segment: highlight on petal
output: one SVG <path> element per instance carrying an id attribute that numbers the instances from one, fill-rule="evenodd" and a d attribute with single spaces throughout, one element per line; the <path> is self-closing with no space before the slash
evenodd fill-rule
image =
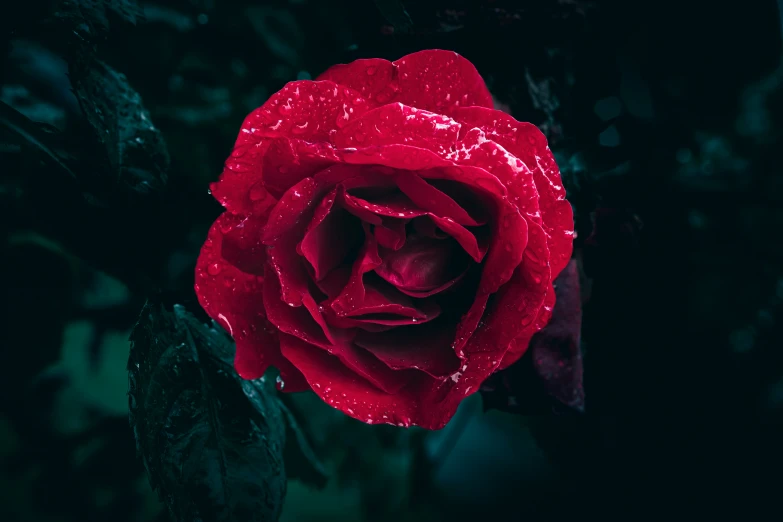
<path id="1" fill-rule="evenodd" d="M 366 112 L 338 131 L 334 138 L 335 145 L 342 148 L 375 146 L 391 144 L 404 144 L 424 148 L 445 156 L 455 147 L 460 129 L 460 124 L 448 117 L 397 102 L 381 106 Z"/>
<path id="2" fill-rule="evenodd" d="M 476 106 L 492 108 L 494 103 L 483 79 L 470 61 L 454 52 L 442 50 L 423 50 L 403 57 L 393 62 L 379 59 L 361 60 L 334 66 L 319 76 L 317 80 L 328 80 L 351 88 L 359 92 L 374 106 L 395 102 L 441 114 L 450 115 L 456 108 Z"/>
<path id="3" fill-rule="evenodd" d="M 311 142 L 329 142 L 336 131 L 370 108 L 359 93 L 345 86 L 339 86 L 333 82 L 303 80 L 288 83 L 259 108 L 250 113 L 244 120 L 233 150 L 218 181 L 211 185 L 212 193 L 221 204 L 232 212 L 249 214 L 258 211 L 258 206 L 269 207 L 275 201 L 263 184 L 264 174 L 263 161 L 272 139 L 284 137 Z"/>
<path id="4" fill-rule="evenodd" d="M 551 253 L 553 274 L 557 275 L 566 265 L 571 257 L 574 231 L 573 211 L 567 200 L 559 171 L 544 135 L 533 124 L 519 122 L 509 115 L 497 110 L 479 107 L 456 109 L 452 116 L 463 125 L 462 133 L 467 134 L 472 128 L 480 128 L 485 134 L 487 139 L 495 142 L 523 162 L 532 173 L 539 196 L 539 202 L 544 229 L 548 237 L 548 247 Z"/>

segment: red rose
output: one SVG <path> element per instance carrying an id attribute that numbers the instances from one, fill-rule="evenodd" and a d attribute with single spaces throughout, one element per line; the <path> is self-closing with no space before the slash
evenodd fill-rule
<path id="1" fill-rule="evenodd" d="M 409 55 L 394 62 L 372 58 L 330 68 L 315 81 L 290 82 L 244 120 L 234 149 L 211 193 L 227 210 L 214 224 L 198 258 L 195 289 L 204 310 L 228 329 L 237 343 L 235 367 L 243 378 L 256 379 L 271 365 L 279 369 L 285 391 L 312 390 L 330 405 L 363 422 L 443 428 L 461 402 L 492 373 L 513 363 L 524 353 L 533 334 L 549 321 L 555 297 L 551 282 L 570 261 L 574 223 L 558 169 L 544 136 L 533 126 L 492 108 L 492 98 L 474 65 L 452 51 L 430 50 Z"/>

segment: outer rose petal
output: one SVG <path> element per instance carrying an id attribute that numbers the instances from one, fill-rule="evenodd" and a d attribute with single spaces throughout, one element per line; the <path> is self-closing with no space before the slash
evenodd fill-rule
<path id="1" fill-rule="evenodd" d="M 358 148 L 370 146 L 393 144 L 404 144 L 424 148 L 445 156 L 455 147 L 461 125 L 448 117 L 398 103 L 390 103 L 366 112 L 338 131 L 334 139 L 335 145 L 342 148 L 353 147 Z"/>
<path id="2" fill-rule="evenodd" d="M 262 183 L 263 173 L 263 159 L 272 138 L 288 137 L 313 142 L 328 142 L 337 130 L 368 109 L 366 101 L 354 90 L 326 81 L 298 81 L 288 83 L 259 108 L 250 113 L 243 122 L 233 151 L 219 180 L 211 185 L 212 194 L 227 209 L 236 213 L 249 214 L 268 207 L 275 201 L 267 192 Z"/>
<path id="3" fill-rule="evenodd" d="M 458 371 L 462 363 L 451 348 L 453 339 L 454 321 L 448 318 L 441 318 L 429 323 L 397 328 L 379 334 L 360 332 L 355 339 L 356 344 L 364 348 L 393 369 L 400 370 L 414 368 L 425 372 L 433 377 L 446 378 Z"/>
<path id="4" fill-rule="evenodd" d="M 354 418 L 370 424 L 377 423 L 395 424 L 402 427 L 416 425 L 426 429 L 441 429 L 451 418 L 463 399 L 478 390 L 479 385 L 497 368 L 498 361 L 485 354 L 471 354 L 460 369 L 444 381 L 436 380 L 422 373 L 413 376 L 406 386 L 393 395 L 385 393 L 349 369 L 336 357 L 291 335 L 280 334 L 280 344 L 283 355 L 301 370 L 314 392 L 327 403 Z"/>
<path id="5" fill-rule="evenodd" d="M 226 241 L 226 236 L 235 236 L 238 230 L 246 230 L 257 237 L 264 223 L 264 219 L 250 218 L 246 219 L 224 212 L 214 223 L 202 248 L 197 262 L 195 290 L 201 305 L 208 314 L 226 328 L 236 341 L 235 366 L 239 375 L 246 379 L 254 379 L 260 377 L 270 365 L 278 367 L 289 391 L 299 391 L 309 389 L 300 372 L 280 354 L 277 330 L 267 319 L 261 296 L 264 280 L 262 276 L 243 272 L 226 260 L 223 252 L 233 251 L 231 257 L 237 257 L 237 249 L 246 246 L 240 242 L 249 236 Z M 259 255 L 262 261 L 264 256 L 262 250 L 252 255 Z"/>
<path id="6" fill-rule="evenodd" d="M 316 79 L 329 80 L 349 87 L 359 92 L 374 106 L 395 102 L 441 114 L 450 115 L 456 108 L 475 106 L 490 108 L 494 106 L 492 97 L 477 70 L 468 60 L 454 52 L 442 50 L 424 50 L 405 56 L 394 62 L 379 59 L 359 60 L 350 63 L 333 66 Z"/>
<path id="7" fill-rule="evenodd" d="M 331 143 L 313 143 L 299 139 L 281 138 L 271 139 L 263 161 L 263 185 L 274 197 L 278 198 L 287 190 L 303 179 L 311 177 L 322 170 L 342 161 Z"/>
<path id="8" fill-rule="evenodd" d="M 544 229 L 549 238 L 548 243 L 551 254 L 552 270 L 554 277 L 566 266 L 572 254 L 574 225 L 572 208 L 567 200 L 559 171 L 544 135 L 533 124 L 520 122 L 504 112 L 480 107 L 455 109 L 452 116 L 463 125 L 462 133 L 467 133 L 472 128 L 479 128 L 486 134 L 487 138 L 497 143 L 523 162 L 533 173 L 540 200 L 539 201 Z"/>

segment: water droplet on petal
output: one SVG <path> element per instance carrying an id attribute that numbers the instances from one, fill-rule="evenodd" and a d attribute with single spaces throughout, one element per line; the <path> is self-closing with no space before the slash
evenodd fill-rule
<path id="1" fill-rule="evenodd" d="M 291 98 L 288 98 L 286 102 L 283 104 L 279 105 L 278 110 L 278 112 L 282 115 L 286 115 L 290 113 L 293 109 L 292 105 L 291 104 Z"/>
<path id="2" fill-rule="evenodd" d="M 366 69 L 366 74 L 370 76 L 374 75 L 376 72 L 376 68 L 372 66 L 371 66 Z"/>
<path id="3" fill-rule="evenodd" d="M 210 265 L 209 265 L 207 270 L 209 274 L 214 276 L 219 274 L 221 272 L 222 268 L 218 263 L 214 263 Z"/>
<path id="4" fill-rule="evenodd" d="M 307 130 L 309 123 L 310 122 L 305 121 L 301 122 L 295 123 L 291 130 L 293 134 L 295 134 L 299 135 L 303 134 L 308 131 Z"/>

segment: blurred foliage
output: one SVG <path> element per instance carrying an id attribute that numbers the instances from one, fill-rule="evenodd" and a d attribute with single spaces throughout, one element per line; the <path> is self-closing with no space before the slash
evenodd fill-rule
<path id="1" fill-rule="evenodd" d="M 470 398 L 442 433 L 365 425 L 347 418 L 308 394 L 281 396 L 288 434 L 284 457 L 291 476 L 281 520 L 398 520 L 485 519 L 490 513 L 513 512 L 515 519 L 544 519 L 609 512 L 633 504 L 636 510 L 685 513 L 692 506 L 700 518 L 736 505 L 746 519 L 775 508 L 783 457 L 783 355 L 779 325 L 783 311 L 783 179 L 779 160 L 783 111 L 783 74 L 780 4 L 772 0 L 735 5 L 698 0 L 686 3 L 559 0 L 393 0 L 147 1 L 50 0 L 20 3 L 0 16 L 0 262 L 4 326 L 0 356 L 1 520 L 166 520 L 168 515 L 146 482 L 127 417 L 128 336 L 147 298 L 158 291 L 196 312 L 192 287 L 195 258 L 208 228 L 221 209 L 207 193 L 231 147 L 243 117 L 289 80 L 315 77 L 332 64 L 369 56 L 393 59 L 423 48 L 448 48 L 467 56 L 484 76 L 500 107 L 543 128 L 558 160 L 576 217 L 577 253 L 585 267 L 582 344 L 585 355 L 586 415 L 525 417 L 482 412 Z"/>

